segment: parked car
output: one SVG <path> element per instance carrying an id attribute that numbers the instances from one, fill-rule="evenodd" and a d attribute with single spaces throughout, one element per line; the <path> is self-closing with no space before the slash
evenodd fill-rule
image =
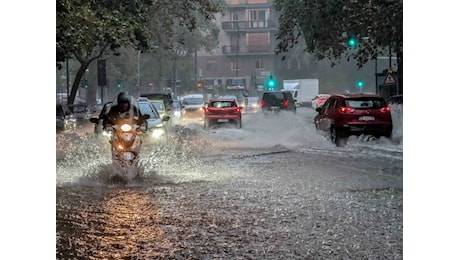
<path id="1" fill-rule="evenodd" d="M 144 137 L 146 137 L 148 141 L 167 141 L 168 135 L 168 130 L 166 124 L 171 118 L 167 115 L 161 117 L 160 114 L 155 107 L 149 100 L 140 98 L 138 101 L 139 109 L 142 115 L 149 115 L 149 118 L 147 120 L 147 131 Z"/>
<path id="2" fill-rule="evenodd" d="M 394 95 L 389 97 L 386 101 L 388 105 L 402 105 L 403 103 L 403 95 L 401 94 L 397 95 Z"/>
<path id="3" fill-rule="evenodd" d="M 203 109 L 204 111 L 204 129 L 208 128 L 215 124 L 220 123 L 234 123 L 238 128 L 242 128 L 242 116 L 241 118 L 242 107 L 239 107 L 235 99 L 229 99 L 219 98 L 217 99 L 211 99 Z"/>
<path id="4" fill-rule="evenodd" d="M 66 104 L 62 103 L 57 103 L 56 106 L 56 130 L 57 132 L 61 131 L 70 130 L 74 130 L 76 127 L 76 120 L 73 114 Z"/>
<path id="5" fill-rule="evenodd" d="M 384 98 L 373 94 L 340 94 L 332 96 L 327 100 L 323 106 L 316 109 L 318 113 L 314 118 L 314 123 L 317 129 L 329 133 L 332 142 L 339 146 L 345 145 L 349 136 L 354 135 L 358 136 L 364 134 L 379 137 L 383 136 L 390 137 L 392 132 L 392 120 L 390 110 Z"/>
<path id="6" fill-rule="evenodd" d="M 315 109 L 322 106 L 327 100 L 331 95 L 329 94 L 320 94 L 316 96 L 312 99 L 312 108 Z"/>
<path id="7" fill-rule="evenodd" d="M 204 98 L 203 94 L 190 94 L 188 95 L 184 95 L 182 98 L 182 103 L 184 111 L 183 118 L 186 119 L 202 119 L 204 115 L 204 111 L 203 108 L 205 104 L 204 103 Z"/>
<path id="8" fill-rule="evenodd" d="M 90 106 L 86 104 L 73 104 L 68 106 L 71 111 L 74 115 L 76 120 L 79 121 L 87 121 L 91 118 L 92 114 L 90 108 Z"/>
<path id="9" fill-rule="evenodd" d="M 290 111 L 296 113 L 296 106 L 293 98 L 291 92 L 287 91 L 270 91 L 262 93 L 262 100 L 261 98 L 260 104 L 262 111 L 266 114 L 270 112 Z"/>

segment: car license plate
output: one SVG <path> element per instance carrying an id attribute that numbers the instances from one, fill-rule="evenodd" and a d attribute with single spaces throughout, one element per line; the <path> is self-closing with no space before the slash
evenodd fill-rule
<path id="1" fill-rule="evenodd" d="M 271 106 L 271 110 L 278 110 L 281 108 L 278 106 Z"/>
<path id="2" fill-rule="evenodd" d="M 218 119 L 217 122 L 228 122 L 228 119 Z"/>
<path id="3" fill-rule="evenodd" d="M 375 117 L 373 116 L 360 116 L 359 119 L 359 121 L 374 121 L 375 119 Z"/>

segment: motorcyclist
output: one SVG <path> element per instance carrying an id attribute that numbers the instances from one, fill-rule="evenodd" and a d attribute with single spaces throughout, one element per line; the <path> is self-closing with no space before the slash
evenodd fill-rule
<path id="1" fill-rule="evenodd" d="M 132 103 L 134 99 L 128 92 L 122 92 L 117 95 L 116 104 L 113 104 L 103 122 L 104 129 L 109 126 L 117 124 L 119 120 L 126 119 L 133 120 L 133 123 L 140 124 L 144 122 L 140 122 L 140 115 L 138 107 Z"/>

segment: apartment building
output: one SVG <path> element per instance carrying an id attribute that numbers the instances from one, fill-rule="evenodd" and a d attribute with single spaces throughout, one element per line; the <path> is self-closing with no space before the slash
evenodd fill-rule
<path id="1" fill-rule="evenodd" d="M 243 92 L 256 95 L 264 90 L 265 82 L 276 69 L 277 59 L 281 58 L 275 55 L 276 40 L 275 35 L 278 30 L 278 17 L 272 0 L 227 0 L 228 9 L 226 11 L 224 16 L 218 16 L 216 22 L 221 30 L 219 37 L 219 48 L 211 53 L 200 51 L 197 52 L 196 60 L 197 70 L 197 80 L 202 82 L 202 87 L 204 92 L 215 95 L 232 94 L 236 94 L 240 97 Z"/>

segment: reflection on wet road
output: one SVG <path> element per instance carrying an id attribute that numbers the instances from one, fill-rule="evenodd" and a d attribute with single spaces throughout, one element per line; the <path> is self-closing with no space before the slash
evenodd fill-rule
<path id="1" fill-rule="evenodd" d="M 165 236 L 163 230 L 158 224 L 160 216 L 156 210 L 157 206 L 153 198 L 145 192 L 131 189 L 114 189 L 96 193 L 94 187 L 87 189 L 81 188 L 76 189 L 58 188 L 58 203 L 59 212 L 57 219 L 57 244 L 58 258 L 67 259 L 76 256 L 100 259 L 124 259 L 128 258 L 141 259 L 155 257 L 166 258 L 166 253 L 172 250 L 172 245 Z M 72 205 L 67 204 L 73 201 Z"/>

